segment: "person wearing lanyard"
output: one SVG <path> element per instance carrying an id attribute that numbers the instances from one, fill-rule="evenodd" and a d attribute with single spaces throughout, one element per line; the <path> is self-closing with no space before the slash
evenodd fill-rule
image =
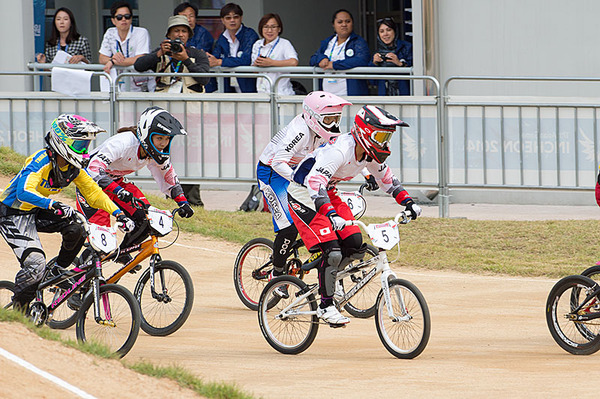
<path id="1" fill-rule="evenodd" d="M 361 37 L 353 32 L 353 18 L 351 13 L 344 9 L 339 9 L 333 15 L 332 22 L 335 34 L 322 41 L 320 47 L 310 59 L 310 65 L 320 67 L 324 69 L 343 70 L 368 65 L 370 60 L 370 54 L 367 42 Z M 324 91 L 330 92 L 339 96 L 348 95 L 368 95 L 368 90 L 367 81 L 356 79 L 343 79 L 329 78 L 320 83 Z"/>
<path id="2" fill-rule="evenodd" d="M 259 23 L 259 33 L 263 38 L 255 42 L 252 49 L 252 65 L 262 67 L 298 66 L 298 55 L 292 44 L 286 39 L 279 36 L 283 31 L 283 24 L 278 14 L 269 13 L 262 17 Z M 277 87 L 277 93 L 280 95 L 295 95 L 289 78 L 284 78 L 279 83 Z M 267 80 L 263 78 L 257 78 L 257 92 L 268 93 L 272 90 Z M 268 73 L 267 75 L 274 81 L 281 73 Z"/>
<path id="3" fill-rule="evenodd" d="M 111 8 L 111 20 L 115 27 L 109 28 L 104 35 L 99 54 L 99 62 L 104 65 L 104 72 L 109 73 L 114 65 L 124 67 L 133 65 L 139 57 L 150 52 L 149 44 L 150 40 L 148 31 L 144 28 L 132 26 L 132 20 L 133 16 L 131 7 L 126 1 L 118 1 L 113 4 Z M 147 78 L 131 80 L 131 91 L 142 91 L 142 88 L 147 81 Z"/>
<path id="4" fill-rule="evenodd" d="M 185 2 L 178 5 L 174 10 L 173 15 L 182 15 L 186 17 L 193 33 L 186 44 L 186 47 L 193 47 L 204 50 L 206 52 L 211 52 L 215 41 L 209 31 L 197 23 L 198 8 L 196 5 L 189 2 Z"/>
<path id="5" fill-rule="evenodd" d="M 220 17 L 225 29 L 216 41 L 214 49 L 212 53 L 208 53 L 209 61 L 211 67 L 219 66 L 226 67 L 251 66 L 252 45 L 258 40 L 258 34 L 251 28 L 247 27 L 242 24 L 243 11 L 239 5 L 234 3 L 229 3 L 221 8 Z M 251 93 L 256 92 L 256 79 L 250 78 L 225 78 L 223 92 L 238 92 Z M 206 88 L 206 92 L 213 92 L 217 90 L 216 80 L 213 78 Z"/>
<path id="6" fill-rule="evenodd" d="M 74 16 L 71 10 L 62 6 L 56 12 L 54 16 L 51 37 L 45 44 L 45 49 L 44 54 L 40 53 L 36 58 L 39 63 L 53 62 L 54 58 L 59 50 L 63 50 L 72 56 L 67 62 L 73 64 L 81 62 L 90 63 L 91 57 L 91 52 L 89 42 L 87 38 L 82 36 L 78 33 Z"/>

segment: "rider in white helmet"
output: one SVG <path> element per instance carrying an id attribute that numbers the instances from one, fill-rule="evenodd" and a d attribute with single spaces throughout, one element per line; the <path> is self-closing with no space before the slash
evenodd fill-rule
<path id="1" fill-rule="evenodd" d="M 105 132 L 102 128 L 78 115 L 62 114 L 51 123 L 51 127 L 45 138 L 46 148 L 40 150 L 30 156 L 21 170 L 10 182 L 0 196 L 0 232 L 15 254 L 20 263 L 21 268 L 15 278 L 14 307 L 26 310 L 29 303 L 34 297 L 37 285 L 41 279 L 46 265 L 45 254 L 37 232 L 52 233 L 61 232 L 63 240 L 56 262 L 62 268 L 68 267 L 75 258 L 82 246 L 85 238 L 83 228 L 72 220 L 74 209 L 68 205 L 47 197 L 59 193 L 72 182 L 89 203 L 116 217 L 124 230 L 128 231 L 134 229 L 134 224 L 102 191 L 89 175 L 82 170 L 89 162 L 88 147 L 98 133 Z"/>
<path id="2" fill-rule="evenodd" d="M 273 251 L 273 277 L 286 273 L 285 264 L 289 253 L 287 248 L 296 239 L 298 231 L 294 226 L 289 210 L 287 196 L 287 187 L 292 178 L 293 168 L 312 151 L 340 134 L 340 122 L 343 108 L 351 103 L 335 95 L 321 91 L 316 91 L 308 94 L 303 101 L 303 113 L 297 116 L 274 136 L 261 154 L 257 168 L 257 176 L 260 189 L 263 193 L 273 218 L 274 229 L 276 234 Z"/>
<path id="3" fill-rule="evenodd" d="M 149 227 L 145 212 L 134 207 L 132 203 L 134 197 L 142 201 L 146 206 L 150 205 L 144 194 L 134 183 L 127 180 L 126 176 L 145 167 L 149 169 L 161 191 L 172 199 L 180 206 L 179 213 L 182 217 L 188 218 L 195 214 L 186 198 L 170 160 L 170 148 L 173 137 L 188 134 L 179 121 L 164 109 L 154 106 L 146 109 L 141 115 L 137 125 L 119 129 L 120 134 L 110 137 L 91 153 L 91 160 L 86 170 L 110 198 L 130 217 L 135 221 L 136 229 L 124 237 L 120 247 L 125 248 L 140 243 L 148 237 Z M 89 220 L 101 225 L 106 225 L 108 215 L 104 211 L 90 206 L 81 196 L 77 195 L 78 205 Z M 128 253 L 116 260 L 125 264 L 132 259 Z"/>
<path id="4" fill-rule="evenodd" d="M 288 188 L 288 199 L 291 206 L 291 215 L 307 248 L 312 252 L 322 251 L 323 255 L 318 266 L 320 303 L 317 313 L 318 317 L 333 325 L 347 324 L 350 320 L 339 312 L 334 303 L 335 280 L 337 272 L 352 260 L 363 258 L 366 247 L 362 241 L 361 232 L 357 226 L 345 226 L 345 221 L 354 219 L 350 209 L 337 194 L 336 186 L 338 182 L 351 180 L 366 168 L 374 177 L 383 190 L 394 198 L 396 202 L 412 212 L 411 216 L 414 220 L 420 215 L 421 209 L 411 198 L 385 162 L 391 151 L 389 143 L 397 127 L 408 127 L 406 123 L 378 107 L 368 105 L 361 108 L 355 117 L 355 123 L 350 133 L 339 136 L 335 141 L 316 150 L 304 159 L 294 171 L 293 181 Z"/>

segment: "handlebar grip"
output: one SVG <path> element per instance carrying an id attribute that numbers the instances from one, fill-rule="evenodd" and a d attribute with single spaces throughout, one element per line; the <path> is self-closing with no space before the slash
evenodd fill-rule
<path id="1" fill-rule="evenodd" d="M 141 210 L 145 209 L 145 203 L 141 200 L 139 198 L 133 197 L 131 202 L 132 206 L 136 209 Z"/>
<path id="2" fill-rule="evenodd" d="M 366 185 L 368 184 L 365 183 L 361 184 L 358 190 L 358 192 L 362 195 L 363 195 L 364 189 L 368 186 Z"/>

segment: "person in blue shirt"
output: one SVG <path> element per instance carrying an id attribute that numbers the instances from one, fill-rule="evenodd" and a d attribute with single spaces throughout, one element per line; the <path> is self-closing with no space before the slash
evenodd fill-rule
<path id="1" fill-rule="evenodd" d="M 197 23 L 196 19 L 198 14 L 198 7 L 190 2 L 185 2 L 180 4 L 174 9 L 173 16 L 182 15 L 186 17 L 193 32 L 193 36 L 189 38 L 186 47 L 192 47 L 203 50 L 207 53 L 212 52 L 214 41 L 212 36 L 209 31 Z"/>
<path id="2" fill-rule="evenodd" d="M 240 6 L 234 3 L 229 3 L 222 7 L 220 14 L 221 20 L 225 27 L 225 30 L 216 41 L 213 52 L 208 54 L 210 66 L 212 67 L 219 66 L 226 67 L 251 66 L 252 45 L 259 39 L 258 35 L 254 30 L 243 25 L 242 22 L 243 11 Z M 256 92 L 256 78 L 225 78 L 224 92 L 252 93 Z M 215 78 L 210 81 L 206 88 L 207 93 L 216 91 L 217 87 Z"/>
<path id="3" fill-rule="evenodd" d="M 397 37 L 397 32 L 396 25 L 392 18 L 384 18 L 377 21 L 377 47 L 372 60 L 372 64 L 376 66 L 387 67 L 412 67 L 413 63 L 412 48 L 412 44 Z M 410 85 L 409 80 L 377 80 L 378 96 L 387 96 L 410 95 Z"/>
<path id="4" fill-rule="evenodd" d="M 310 59 L 310 66 L 318 66 L 324 69 L 344 70 L 362 66 L 368 66 L 370 59 L 370 52 L 367 42 L 360 36 L 353 32 L 353 18 L 351 13 L 344 9 L 339 9 L 333 15 L 332 22 L 335 34 L 322 41 L 320 47 Z M 368 95 L 368 89 L 367 80 L 351 79 L 336 79 L 328 78 L 319 83 L 323 90 L 339 96 L 352 95 Z"/>

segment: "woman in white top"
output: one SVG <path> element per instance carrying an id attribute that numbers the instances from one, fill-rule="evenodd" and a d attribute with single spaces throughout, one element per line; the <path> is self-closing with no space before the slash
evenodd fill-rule
<path id="1" fill-rule="evenodd" d="M 263 16 L 259 22 L 259 33 L 262 38 L 255 42 L 252 49 L 252 65 L 262 67 L 271 67 L 294 66 L 298 66 L 298 55 L 291 42 L 279 36 L 283 31 L 283 25 L 280 16 L 277 14 L 270 13 Z M 289 78 L 282 78 L 278 84 L 277 94 L 281 95 L 295 95 Z M 263 78 L 257 78 L 257 92 L 268 93 L 271 91 L 269 82 Z M 267 75 L 274 81 L 282 73 L 268 73 Z"/>

